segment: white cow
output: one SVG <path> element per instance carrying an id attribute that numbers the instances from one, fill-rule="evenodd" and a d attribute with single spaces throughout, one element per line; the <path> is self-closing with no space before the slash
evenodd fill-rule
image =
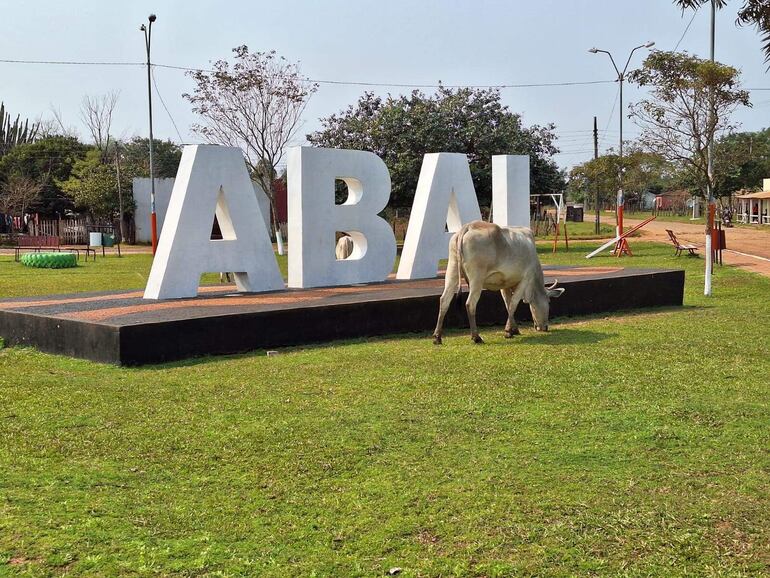
<path id="1" fill-rule="evenodd" d="M 337 260 L 343 260 L 348 258 L 352 253 L 354 246 L 353 240 L 351 236 L 347 235 L 342 235 L 339 239 L 336 244 L 335 253 Z"/>
<path id="2" fill-rule="evenodd" d="M 452 236 L 449 245 L 449 258 L 436 328 L 433 335 L 435 344 L 441 344 L 443 321 L 455 293 L 461 291 L 462 275 L 469 284 L 469 292 L 466 304 L 472 339 L 475 343 L 484 343 L 478 332 L 475 317 L 476 307 L 483 289 L 500 290 L 508 312 L 504 336 L 509 337 L 520 333 L 514 319 L 515 310 L 522 299 L 529 304 L 536 330 L 548 331 L 550 298 L 558 297 L 564 292 L 563 288 L 556 288 L 556 282 L 546 288 L 541 264 L 537 255 L 534 237 L 530 229 L 525 227 L 504 227 L 481 221 L 475 221 L 465 225 Z"/>

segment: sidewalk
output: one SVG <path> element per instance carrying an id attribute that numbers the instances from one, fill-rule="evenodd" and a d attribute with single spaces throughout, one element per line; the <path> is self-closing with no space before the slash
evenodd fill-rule
<path id="1" fill-rule="evenodd" d="M 770 277 L 770 225 L 766 231 L 747 227 L 734 227 L 725 230 L 727 249 L 723 251 L 723 263 L 734 266 Z M 688 223 L 654 220 L 639 230 L 642 239 L 656 241 L 671 245 L 666 229 L 672 230 L 680 241 L 690 243 L 700 247 L 701 257 L 705 247 L 705 232 L 703 224 Z M 625 228 L 629 228 L 641 222 L 642 219 L 626 217 L 624 221 Z M 609 224 L 614 224 L 614 216 L 602 216 L 602 222 Z M 632 248 L 634 240 L 630 240 Z"/>

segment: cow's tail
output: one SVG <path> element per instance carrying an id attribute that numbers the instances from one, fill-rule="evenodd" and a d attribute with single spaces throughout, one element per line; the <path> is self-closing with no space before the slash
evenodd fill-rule
<path id="1" fill-rule="evenodd" d="M 458 282 L 457 291 L 455 301 L 459 311 L 463 308 L 462 298 L 463 260 L 463 251 L 462 253 L 463 238 L 468 229 L 466 225 L 459 230 L 455 238 L 455 247 L 457 256 Z"/>

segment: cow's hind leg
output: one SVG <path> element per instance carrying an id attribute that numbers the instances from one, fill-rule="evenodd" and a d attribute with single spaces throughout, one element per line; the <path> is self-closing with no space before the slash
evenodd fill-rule
<path id="1" fill-rule="evenodd" d="M 445 287 L 440 299 L 440 304 L 437 324 L 433 334 L 433 343 L 436 345 L 441 345 L 442 341 L 443 325 L 446 314 L 451 304 L 455 292 L 458 288 L 458 276 L 457 263 L 450 257 L 445 277 Z"/>
<path id="2" fill-rule="evenodd" d="M 479 344 L 483 343 L 483 339 L 479 336 L 476 320 L 476 308 L 483 289 L 481 282 L 479 281 L 474 282 L 473 279 L 479 277 L 478 275 L 474 276 L 469 276 L 470 280 L 469 293 L 466 302 L 466 309 L 468 316 L 471 333 L 471 338 L 473 342 Z"/>
<path id="3" fill-rule="evenodd" d="M 505 328 L 505 337 L 509 338 L 520 333 L 514 317 L 517 307 L 523 296 L 523 284 L 521 284 L 514 289 L 502 289 L 502 293 L 508 292 L 508 298 L 507 300 L 504 293 L 503 299 L 505 300 L 508 314 L 508 317 Z"/>

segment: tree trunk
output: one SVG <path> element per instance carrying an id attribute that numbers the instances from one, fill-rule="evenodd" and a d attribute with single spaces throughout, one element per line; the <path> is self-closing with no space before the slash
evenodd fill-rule
<path id="1" fill-rule="evenodd" d="M 284 255 L 284 249 L 282 235 L 280 229 L 280 224 L 278 220 L 276 197 L 272 179 L 269 185 L 269 191 L 268 196 L 270 204 L 271 221 L 276 240 L 279 255 Z"/>

